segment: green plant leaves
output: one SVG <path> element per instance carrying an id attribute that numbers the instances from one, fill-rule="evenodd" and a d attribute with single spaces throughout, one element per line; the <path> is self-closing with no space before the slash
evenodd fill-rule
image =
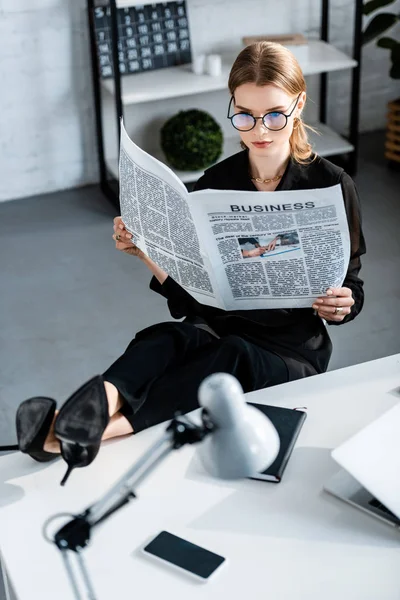
<path id="1" fill-rule="evenodd" d="M 392 79 L 400 79 L 400 63 L 393 63 L 391 68 L 389 74 Z"/>
<path id="2" fill-rule="evenodd" d="M 400 63 L 400 44 L 398 41 L 391 49 L 391 57 L 392 61 L 396 63 Z"/>
<path id="3" fill-rule="evenodd" d="M 170 165 L 177 169 L 187 171 L 205 169 L 217 160 L 222 153 L 223 136 L 221 128 L 210 114 L 196 109 L 181 111 L 166 122 L 161 129 L 161 146 Z"/>
<path id="4" fill-rule="evenodd" d="M 365 44 L 369 43 L 371 41 L 391 27 L 398 21 L 398 17 L 394 14 L 390 13 L 380 13 L 373 18 L 369 23 L 367 27 L 363 33 L 363 38 L 362 43 Z"/>
<path id="5" fill-rule="evenodd" d="M 394 3 L 397 0 L 371 0 L 367 2 L 366 2 L 364 6 L 363 7 L 363 13 L 364 15 L 368 15 L 377 10 L 384 7 Z"/>
<path id="6" fill-rule="evenodd" d="M 400 79 L 400 43 L 397 42 L 391 49 L 391 55 L 392 65 L 390 71 L 390 77 L 394 79 Z"/>
<path id="7" fill-rule="evenodd" d="M 398 45 L 398 42 L 392 38 L 388 37 L 381 37 L 377 42 L 377 46 L 381 48 L 388 49 L 392 50 L 391 49 Z"/>
<path id="8" fill-rule="evenodd" d="M 384 12 L 376 15 L 368 24 L 363 34 L 362 44 L 366 44 L 378 37 L 398 22 L 400 22 L 400 15 Z M 392 64 L 389 74 L 392 79 L 400 79 L 400 42 L 393 38 L 384 36 L 377 40 L 377 46 L 381 48 L 390 50 Z M 363 7 L 363 14 L 368 15 L 379 9 L 394 3 L 397 0 L 368 0 Z"/>

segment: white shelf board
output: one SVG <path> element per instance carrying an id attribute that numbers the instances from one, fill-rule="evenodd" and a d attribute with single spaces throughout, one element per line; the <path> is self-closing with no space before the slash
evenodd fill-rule
<path id="1" fill-rule="evenodd" d="M 355 149 L 350 143 L 326 125 L 319 123 L 314 126 L 322 135 L 316 135 L 310 132 L 309 137 L 315 151 L 321 156 L 327 157 L 344 153 L 350 152 Z M 240 151 L 239 137 L 225 138 L 223 152 L 218 161 L 219 162 L 232 155 Z M 180 171 L 173 169 L 177 176 L 185 183 L 195 182 L 203 175 L 203 171 Z M 116 159 L 107 160 L 107 165 L 110 171 L 117 180 L 119 178 L 118 163 Z M 166 162 L 161 150 L 154 154 L 160 161 Z"/>
<path id="2" fill-rule="evenodd" d="M 230 59 L 224 59 L 221 76 L 213 77 L 206 75 L 196 75 L 192 73 L 190 65 L 184 65 L 124 76 L 121 80 L 122 84 L 122 101 L 126 105 L 215 91 L 227 88 L 229 73 L 234 57 Z M 357 63 L 342 52 L 322 41 L 309 40 L 309 59 L 305 61 L 299 61 L 305 75 L 309 75 L 346 69 L 355 67 Z M 112 79 L 102 80 L 102 85 L 109 93 L 114 94 L 114 83 Z"/>
<path id="3" fill-rule="evenodd" d="M 321 123 L 318 123 L 312 126 L 321 134 L 317 135 L 312 132 L 309 132 L 309 139 L 315 152 L 321 156 L 326 157 L 354 151 L 354 146 L 350 142 L 326 125 Z"/>

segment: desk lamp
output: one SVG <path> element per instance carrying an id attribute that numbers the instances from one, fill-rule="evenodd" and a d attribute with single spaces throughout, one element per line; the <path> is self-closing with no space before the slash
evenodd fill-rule
<path id="1" fill-rule="evenodd" d="M 96 502 L 63 526 L 50 541 L 60 550 L 76 600 L 96 600 L 96 596 L 83 559 L 82 551 L 89 543 L 92 530 L 132 499 L 136 497 L 133 488 L 140 484 L 153 469 L 171 452 L 187 444 L 197 443 L 206 440 L 199 446 L 198 453 L 201 461 L 207 472 L 216 477 L 229 480 L 249 477 L 268 468 L 276 458 L 279 450 L 279 436 L 271 421 L 259 410 L 246 404 L 240 383 L 231 374 L 217 373 L 205 378 L 199 389 L 199 403 L 201 407 L 201 423 L 197 424 L 185 416 L 179 416 L 173 419 L 160 439 Z M 76 557 L 77 571 L 75 574 L 72 562 L 72 556 Z M 46 521 L 45 529 L 56 516 Z"/>

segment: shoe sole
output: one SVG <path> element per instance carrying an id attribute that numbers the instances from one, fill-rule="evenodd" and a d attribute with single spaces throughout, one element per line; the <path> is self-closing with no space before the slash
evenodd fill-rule
<path id="1" fill-rule="evenodd" d="M 108 409 L 108 403 L 103 380 L 101 376 L 96 376 L 87 382 L 76 391 L 66 402 L 62 407 L 57 417 L 55 425 L 55 435 L 61 441 L 78 444 L 82 446 L 90 446 L 99 442 L 98 414 L 96 414 L 88 402 L 88 391 L 98 397 L 94 400 L 103 404 L 104 413 L 103 424 L 103 432 L 109 422 Z M 91 416 L 95 417 L 94 427 L 90 427 L 90 420 Z"/>

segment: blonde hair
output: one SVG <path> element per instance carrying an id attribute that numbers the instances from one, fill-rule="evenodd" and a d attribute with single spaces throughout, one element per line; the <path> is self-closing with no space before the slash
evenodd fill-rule
<path id="1" fill-rule="evenodd" d="M 232 97 L 237 87 L 246 83 L 254 83 L 259 86 L 273 84 L 292 96 L 297 96 L 302 92 L 306 92 L 306 83 L 301 69 L 294 55 L 285 47 L 278 43 L 265 41 L 254 43 L 244 48 L 237 57 L 231 69 L 228 84 Z M 315 131 L 303 122 L 300 116 L 290 138 L 291 157 L 302 165 L 308 163 L 313 151 L 309 142 L 306 128 Z M 243 148 L 248 147 L 242 142 L 240 143 Z"/>

